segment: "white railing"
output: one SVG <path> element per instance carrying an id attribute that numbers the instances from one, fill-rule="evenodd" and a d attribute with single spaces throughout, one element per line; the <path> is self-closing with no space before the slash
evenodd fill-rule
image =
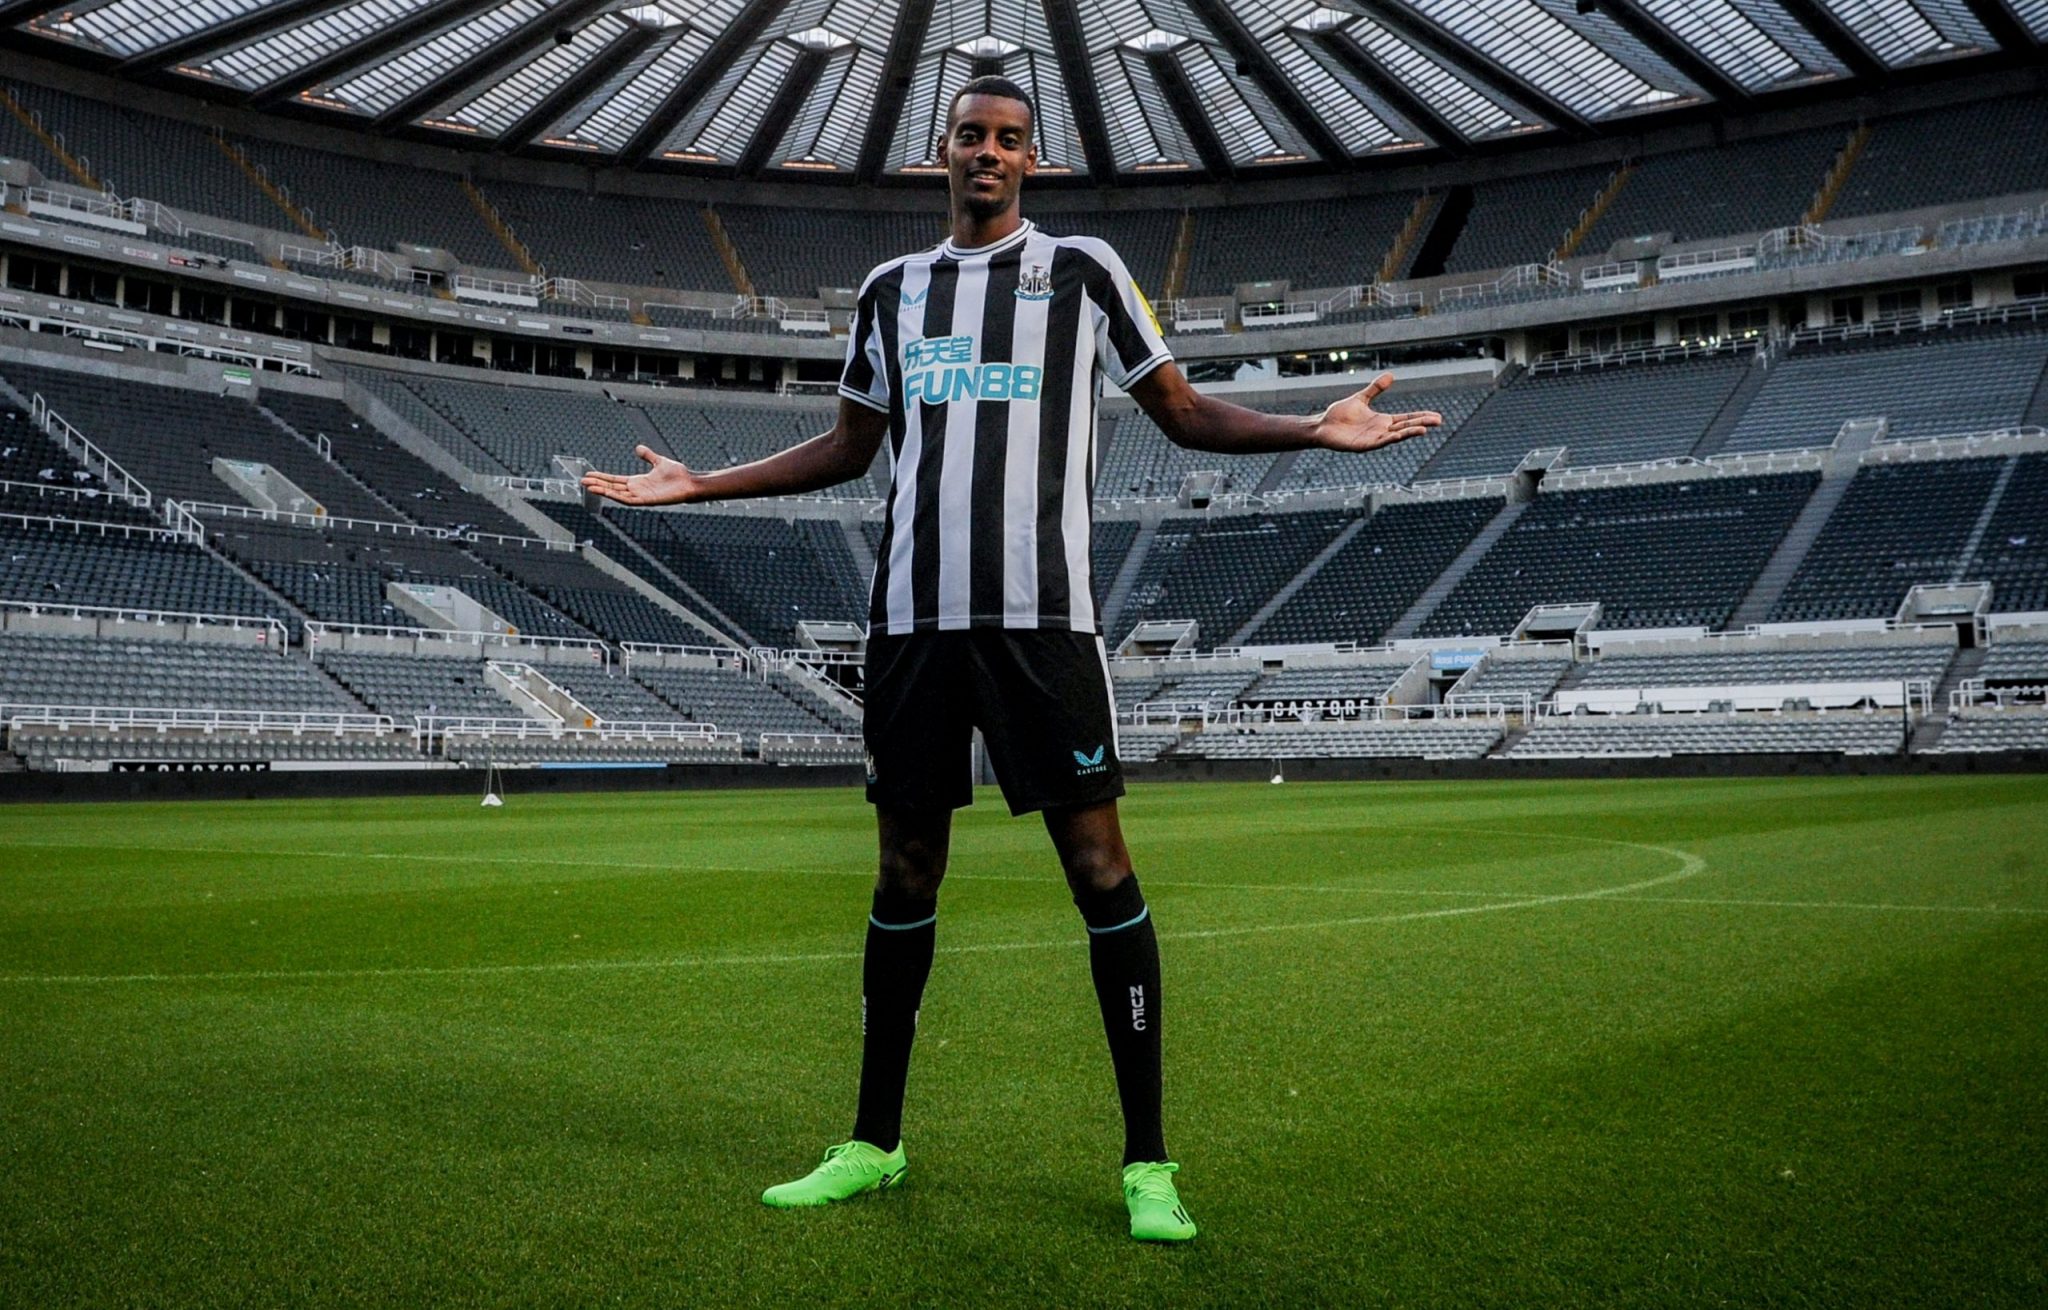
<path id="1" fill-rule="evenodd" d="M 716 667 L 727 668 L 751 675 L 754 671 L 752 658 L 745 652 L 733 647 L 704 645 L 683 645 L 635 642 L 621 642 L 619 648 L 622 653 L 624 666 L 630 668 L 635 660 L 673 657 L 710 660 Z"/>
<path id="2" fill-rule="evenodd" d="M 340 736 L 345 733 L 390 733 L 397 730 L 393 719 L 387 715 L 151 707 L 6 704 L 0 704 L 0 718 L 12 727 L 45 726 L 68 728 L 152 729 L 161 733 L 173 730 L 233 731 L 250 733 L 288 731 L 295 736 L 310 731 Z"/>
<path id="3" fill-rule="evenodd" d="M 537 289 L 542 298 L 562 301 L 596 308 L 630 311 L 630 298 L 592 292 L 586 284 L 574 278 L 555 276 L 542 281 Z"/>
<path id="4" fill-rule="evenodd" d="M 1533 374 L 1690 358 L 1715 356 L 1757 349 L 1760 341 L 1750 338 L 1729 338 L 1711 342 L 1683 342 L 1620 347 L 1611 350 L 1582 352 L 1562 351 L 1544 352 L 1536 357 L 1528 370 Z"/>
<path id="5" fill-rule="evenodd" d="M 1170 315 L 1176 331 L 1221 330 L 1227 326 L 1227 311 L 1221 306 L 1192 307 L 1183 300 L 1176 300 L 1170 305 Z"/>
<path id="6" fill-rule="evenodd" d="M 1516 266 L 1491 282 L 1465 284 L 1438 289 L 1435 299 L 1439 305 L 1449 301 L 1505 293 L 1528 287 L 1571 290 L 1572 280 L 1562 266 L 1555 263 L 1533 263 Z"/>
<path id="7" fill-rule="evenodd" d="M 116 523 L 51 515 L 37 515 L 0 511 L 0 522 L 54 531 L 69 530 L 75 535 L 117 536 L 127 539 L 170 541 L 191 541 L 189 533 L 174 528 Z"/>
<path id="8" fill-rule="evenodd" d="M 171 529 L 179 534 L 180 538 L 195 545 L 203 545 L 205 541 L 205 529 L 197 518 L 180 502 L 167 500 L 161 504 L 162 518 Z"/>
<path id="9" fill-rule="evenodd" d="M 131 221 L 128 205 L 117 198 L 105 197 L 90 198 L 39 186 L 9 184 L 0 189 L 0 199 L 26 206 L 38 205 L 104 218 Z"/>
<path id="10" fill-rule="evenodd" d="M 760 737 L 760 758 L 766 762 L 786 754 L 795 756 L 838 753 L 854 759 L 865 753 L 864 739 L 859 735 L 823 734 L 762 733 Z"/>
<path id="11" fill-rule="evenodd" d="M 1710 276 L 1726 272 L 1746 271 L 1755 268 L 1759 253 L 1759 245 L 1752 243 L 1674 254 L 1660 255 L 1655 263 L 1659 281 L 1682 280 L 1688 278 Z"/>
<path id="12" fill-rule="evenodd" d="M 1240 310 L 1240 320 L 1248 329 L 1268 323 L 1298 323 L 1315 321 L 1322 316 L 1321 303 L 1313 300 L 1298 300 L 1294 301 L 1258 303 L 1243 306 Z"/>
<path id="13" fill-rule="evenodd" d="M 25 482 L 0 479 L 0 493 L 11 495 L 20 494 L 32 494 L 41 499 L 86 503 L 104 501 L 122 504 L 141 509 L 148 509 L 147 503 L 133 496 L 112 492 L 97 486 L 70 485 L 50 482 Z"/>
<path id="14" fill-rule="evenodd" d="M 304 624 L 309 655 L 322 644 L 339 638 L 358 637 L 412 641 L 418 643 L 476 647 L 479 651 L 492 647 L 527 647 L 589 651 L 597 663 L 609 663 L 610 648 L 602 640 L 481 631 L 433 629 L 403 626 L 308 621 Z"/>
<path id="15" fill-rule="evenodd" d="M 1641 278 L 1641 260 L 1627 260 L 1594 265 L 1581 270 L 1579 281 L 1581 287 L 1591 290 L 1600 290 L 1639 286 Z"/>
<path id="16" fill-rule="evenodd" d="M 2048 700 L 2048 685 L 2016 685 L 1990 689 L 1982 677 L 1964 680 L 1950 695 L 1949 713 L 1955 715 L 1977 708 L 1999 713 L 2013 708 L 2041 709 Z"/>
<path id="17" fill-rule="evenodd" d="M 537 537 L 470 531 L 460 534 L 460 540 L 467 542 L 486 542 L 530 548 L 537 546 L 549 551 L 574 553 L 581 544 L 573 540 L 559 540 Z"/>
<path id="18" fill-rule="evenodd" d="M 336 243 L 317 248 L 291 243 L 280 244 L 279 258 L 287 264 L 308 265 L 339 270 L 347 267 L 347 251 Z"/>
<path id="19" fill-rule="evenodd" d="M 579 497 L 581 493 L 580 482 L 574 479 L 556 478 L 538 478 L 510 475 L 499 475 L 486 478 L 488 484 L 497 486 L 515 494 L 530 496 L 540 496 L 562 499 Z"/>
<path id="20" fill-rule="evenodd" d="M 740 733 L 720 731 L 715 725 L 664 721 L 601 721 L 597 727 L 579 728 L 526 718 L 421 715 L 414 717 L 416 731 L 423 736 L 456 736 L 483 739 L 537 740 L 584 742 L 616 741 L 693 742 L 730 745 L 736 752 L 742 743 Z"/>
<path id="21" fill-rule="evenodd" d="M 37 392 L 31 398 L 30 418 L 41 431 L 55 440 L 89 471 L 100 477 L 102 481 L 135 504 L 147 508 L 152 502 L 152 495 L 144 485 L 52 409 L 41 393 Z"/>
<path id="22" fill-rule="evenodd" d="M 207 502 L 175 502 L 192 515 L 213 518 L 226 518 L 286 523 L 296 526 L 362 531 L 377 535 L 424 537 L 441 540 L 461 539 L 462 534 L 452 530 L 405 522 L 364 519 L 270 508 Z"/>
<path id="23" fill-rule="evenodd" d="M 126 623 L 137 622 L 160 625 L 183 624 L 259 630 L 262 634 L 261 642 L 282 653 L 288 643 L 288 629 L 278 620 L 265 616 L 224 614 L 220 613 L 171 611 L 9 599 L 0 599 L 0 610 L 37 616 L 51 616 L 86 621 L 110 619 Z"/>
<path id="24" fill-rule="evenodd" d="M 128 202 L 131 219 L 148 227 L 182 237 L 186 235 L 187 227 L 181 215 L 157 201 L 146 199 L 133 199 Z"/>

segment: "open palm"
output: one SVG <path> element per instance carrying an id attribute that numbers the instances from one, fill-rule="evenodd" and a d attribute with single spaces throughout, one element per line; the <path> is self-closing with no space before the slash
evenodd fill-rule
<path id="1" fill-rule="evenodd" d="M 1361 390 L 1329 406 L 1316 424 L 1317 444 L 1332 449 L 1356 452 L 1369 451 L 1418 436 L 1442 423 L 1442 415 L 1434 411 L 1383 413 L 1373 409 L 1372 402 L 1393 384 L 1392 373 L 1383 373 Z"/>
<path id="2" fill-rule="evenodd" d="M 634 454 L 650 466 L 647 471 L 637 474 L 615 474 L 592 471 L 584 473 L 581 483 L 584 490 L 626 505 L 649 506 L 679 503 L 689 499 L 697 484 L 696 475 L 681 462 L 659 454 L 643 444 L 635 448 Z"/>

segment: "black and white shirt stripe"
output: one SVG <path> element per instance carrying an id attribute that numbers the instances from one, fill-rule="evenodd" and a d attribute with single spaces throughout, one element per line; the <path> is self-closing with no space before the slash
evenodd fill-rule
<path id="1" fill-rule="evenodd" d="M 893 634 L 987 626 L 1099 631 L 1090 572 L 1090 518 L 1096 462 L 1096 410 L 1103 376 L 1125 389 L 1171 358 L 1151 311 L 1113 249 L 1096 238 L 1046 236 L 1027 220 L 1010 237 L 986 247 L 965 250 L 951 243 L 885 263 L 870 274 L 861 291 L 840 394 L 889 415 L 892 480 L 871 594 L 870 631 Z"/>

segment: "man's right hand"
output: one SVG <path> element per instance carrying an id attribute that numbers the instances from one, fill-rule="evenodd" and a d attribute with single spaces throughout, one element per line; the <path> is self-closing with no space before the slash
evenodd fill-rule
<path id="1" fill-rule="evenodd" d="M 658 454 L 645 445 L 635 447 L 634 454 L 649 466 L 646 472 L 628 475 L 592 471 L 584 473 L 581 483 L 583 490 L 626 505 L 651 506 L 684 503 L 694 498 L 699 485 L 697 476 L 681 462 Z"/>

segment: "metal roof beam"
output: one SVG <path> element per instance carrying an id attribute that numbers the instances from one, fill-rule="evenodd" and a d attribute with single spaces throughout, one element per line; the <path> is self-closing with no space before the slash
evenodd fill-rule
<path id="1" fill-rule="evenodd" d="M 886 168 L 888 156 L 902 114 L 912 78 L 925 41 L 935 0 L 904 0 L 879 81 L 876 103 L 871 110 L 855 170 L 856 179 L 863 184 L 875 182 Z"/>
<path id="2" fill-rule="evenodd" d="M 1314 37 L 1318 44 L 1398 114 L 1423 133 L 1430 143 L 1458 158 L 1472 154 L 1468 140 L 1403 82 L 1390 73 L 1349 35 L 1337 32 L 1325 32 Z"/>
<path id="3" fill-rule="evenodd" d="M 755 0 L 740 11 L 701 58 L 670 91 L 631 138 L 619 157 L 630 166 L 644 162 L 713 86 L 733 61 L 743 56 L 753 44 L 781 15 L 791 0 Z"/>
<path id="4" fill-rule="evenodd" d="M 572 0 L 527 23 L 471 56 L 376 117 L 375 127 L 386 131 L 402 127 L 441 104 L 459 98 L 482 87 L 535 56 L 564 32 L 575 32 L 607 7 L 608 0 Z"/>
<path id="5" fill-rule="evenodd" d="M 1321 158 L 1332 166 L 1347 167 L 1353 162 L 1351 154 L 1330 128 L 1301 96 L 1264 47 L 1223 0 L 1188 0 L 1189 7 L 1206 23 L 1235 60 L 1239 71 L 1257 82 L 1274 105 L 1281 110 Z"/>
<path id="6" fill-rule="evenodd" d="M 1468 80 L 1493 91 L 1495 95 L 1527 107 L 1553 127 L 1575 134 L 1587 134 L 1590 126 L 1586 119 L 1561 101 L 1396 0 L 1355 0 L 1348 6 Z"/>
<path id="7" fill-rule="evenodd" d="M 233 49 L 259 41 L 281 30 L 346 6 L 354 0 L 283 0 L 276 4 L 254 9 L 224 20 L 202 26 L 195 31 L 129 57 L 116 65 L 114 71 L 125 74 L 163 67 L 174 67 L 191 61 L 194 56 Z"/>
<path id="8" fill-rule="evenodd" d="M 1882 81 L 1888 78 L 1891 70 L 1850 28 L 1839 19 L 1823 0 L 1780 0 L 1781 6 L 1812 35 L 1856 77 L 1872 81 Z"/>
<path id="9" fill-rule="evenodd" d="M 457 24 L 492 6 L 500 0 L 453 0 L 447 4 L 430 5 L 360 41 L 352 42 L 262 87 L 248 97 L 246 102 L 257 108 L 268 108 L 339 75 L 369 65 L 426 40 L 432 33 Z"/>
<path id="10" fill-rule="evenodd" d="M 1145 61 L 1160 91 L 1179 118 L 1203 165 L 1212 176 L 1226 180 L 1234 174 L 1234 163 L 1227 148 L 1214 131 L 1194 86 L 1177 60 L 1166 52 L 1145 55 Z"/>
<path id="11" fill-rule="evenodd" d="M 1078 14 L 1078 0 L 1041 0 L 1056 58 L 1072 106 L 1089 176 L 1099 187 L 1115 183 L 1114 155 L 1104 124 L 1101 103 Z"/>
<path id="12" fill-rule="evenodd" d="M 1682 75 L 1722 103 L 1741 106 L 1751 98 L 1748 89 L 1641 7 L 1637 0 L 1596 0 L 1596 7 L 1607 14 L 1628 33 Z"/>
<path id="13" fill-rule="evenodd" d="M 805 50 L 786 72 L 782 85 L 758 121 L 753 134 L 737 162 L 736 169 L 740 177 L 758 177 L 765 168 L 771 155 L 826 69 L 829 59 L 825 51 Z"/>
<path id="14" fill-rule="evenodd" d="M 493 147 L 500 152 L 511 152 L 526 145 L 572 109 L 618 69 L 637 57 L 663 36 L 659 30 L 635 27 L 589 60 L 582 68 L 546 95 L 496 139 Z"/>
<path id="15" fill-rule="evenodd" d="M 0 0 L 0 25 L 12 26 L 45 14 L 60 6 L 52 0 Z"/>

